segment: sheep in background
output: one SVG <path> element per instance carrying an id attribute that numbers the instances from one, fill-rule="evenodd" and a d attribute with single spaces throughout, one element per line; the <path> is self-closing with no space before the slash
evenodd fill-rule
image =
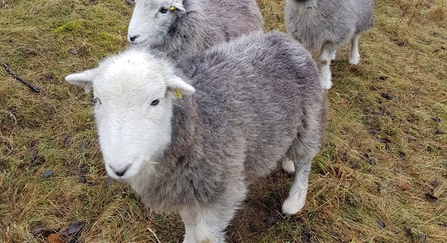
<path id="1" fill-rule="evenodd" d="M 266 175 L 277 166 L 278 161 L 293 161 L 293 165 L 283 165 L 290 172 L 296 170 L 289 196 L 283 203 L 282 212 L 288 214 L 296 214 L 304 205 L 308 187 L 308 180 L 312 159 L 318 151 L 323 137 L 326 111 L 326 93 L 319 83 L 317 67 L 310 54 L 304 47 L 288 35 L 278 32 L 264 34 L 257 32 L 214 47 L 205 52 L 183 59 L 174 66 L 161 53 L 133 47 L 118 55 L 107 58 L 97 68 L 68 76 L 64 79 L 73 84 L 85 87 L 93 87 L 96 103 L 94 111 L 100 145 L 107 172 L 113 178 L 128 182 L 148 207 L 155 211 L 167 213 L 179 213 L 186 227 L 185 242 L 225 242 L 224 230 L 246 197 L 247 187 L 258 178 Z"/>
<path id="2" fill-rule="evenodd" d="M 157 49 L 162 52 L 166 53 L 172 59 L 177 60 L 182 56 L 206 49 L 215 44 L 223 42 L 227 42 L 231 39 L 253 31 L 258 31 L 263 29 L 263 17 L 255 1 L 256 0 L 141 0 L 137 0 L 128 29 L 128 41 L 134 45 L 141 45 Z"/>
<path id="3" fill-rule="evenodd" d="M 358 50 L 359 37 L 361 33 L 371 28 L 373 24 L 373 10 L 374 0 L 286 0 L 285 15 L 287 32 L 298 40 L 310 51 L 316 51 L 320 49 L 318 60 L 320 67 L 321 83 L 324 88 L 329 89 L 332 87 L 330 66 L 331 60 L 335 59 L 336 50 L 344 44 L 351 41 L 351 50 L 349 63 L 354 65 L 358 64 L 360 57 Z"/>

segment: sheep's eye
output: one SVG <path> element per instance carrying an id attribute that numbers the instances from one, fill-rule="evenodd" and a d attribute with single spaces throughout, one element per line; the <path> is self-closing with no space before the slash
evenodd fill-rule
<path id="1" fill-rule="evenodd" d="M 161 7 L 159 11 L 161 13 L 167 13 L 168 9 L 164 7 Z"/>
<path id="2" fill-rule="evenodd" d="M 155 106 L 159 104 L 159 99 L 155 99 L 157 100 L 152 101 L 151 106 Z"/>
<path id="3" fill-rule="evenodd" d="M 102 104 L 101 100 L 99 98 L 96 97 L 92 98 L 92 102 L 91 100 L 92 104 L 96 105 L 97 104 Z"/>

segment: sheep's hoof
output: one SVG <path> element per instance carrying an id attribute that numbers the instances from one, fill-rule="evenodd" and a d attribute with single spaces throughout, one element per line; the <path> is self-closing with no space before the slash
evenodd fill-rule
<path id="1" fill-rule="evenodd" d="M 288 197 L 283 203 L 282 208 L 282 213 L 288 215 L 293 215 L 297 213 L 303 208 L 305 204 L 305 200 L 307 192 L 308 191 L 305 192 L 297 193 L 293 195 Z"/>
<path id="2" fill-rule="evenodd" d="M 295 170 L 295 166 L 293 161 L 289 159 L 285 159 L 287 160 L 283 160 L 282 165 L 283 170 L 288 174 L 294 174 Z"/>
<path id="3" fill-rule="evenodd" d="M 360 56 L 359 55 L 355 55 L 349 58 L 349 64 L 353 65 L 357 65 L 358 64 L 360 60 Z"/>
<path id="4" fill-rule="evenodd" d="M 327 90 L 329 90 L 332 86 L 332 82 L 330 80 L 324 81 L 322 79 L 321 83 L 322 87 Z"/>
<path id="5" fill-rule="evenodd" d="M 326 66 L 321 68 L 320 79 L 321 86 L 327 90 L 328 90 L 332 87 L 331 76 L 331 72 L 329 68 L 329 66 Z"/>

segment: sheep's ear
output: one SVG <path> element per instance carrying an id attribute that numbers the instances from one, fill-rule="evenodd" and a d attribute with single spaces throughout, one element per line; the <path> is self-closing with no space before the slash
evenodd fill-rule
<path id="1" fill-rule="evenodd" d="M 80 73 L 76 73 L 65 76 L 65 80 L 71 84 L 79 86 L 85 88 L 85 93 L 89 93 L 91 90 L 93 82 L 97 74 L 97 69 L 91 69 Z"/>
<path id="2" fill-rule="evenodd" d="M 187 84 L 184 80 L 177 76 L 175 76 L 170 79 L 169 80 L 167 83 L 168 90 L 173 91 L 174 91 L 177 97 L 181 99 L 182 97 L 182 95 L 190 95 L 194 93 L 196 91 L 195 90 L 191 85 Z"/>
<path id="3" fill-rule="evenodd" d="M 172 11 L 178 10 L 182 12 L 186 12 L 186 11 L 181 2 L 175 1 L 170 8 L 171 12 Z"/>

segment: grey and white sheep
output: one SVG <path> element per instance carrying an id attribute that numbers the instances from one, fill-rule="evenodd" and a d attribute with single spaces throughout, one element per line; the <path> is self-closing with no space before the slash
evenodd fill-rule
<path id="1" fill-rule="evenodd" d="M 323 87 L 330 89 L 332 85 L 330 65 L 331 61 L 335 59 L 336 50 L 343 45 L 351 41 L 351 51 L 349 61 L 350 64 L 358 64 L 360 57 L 358 50 L 359 37 L 361 33 L 366 31 L 372 27 L 373 23 L 373 10 L 374 0 L 286 0 L 285 15 L 285 19 L 287 31 L 304 45 L 310 51 L 314 51 L 321 50 L 318 59 L 320 67 L 321 82 Z"/>
<path id="2" fill-rule="evenodd" d="M 97 68 L 69 75 L 65 79 L 72 84 L 93 88 L 96 102 L 94 112 L 101 149 L 108 174 L 116 179 L 128 182 L 148 207 L 155 211 L 167 213 L 179 213 L 186 227 L 185 242 L 225 242 L 225 229 L 246 197 L 247 187 L 259 177 L 267 175 L 281 161 L 287 172 L 296 172 L 288 198 L 283 202 L 282 211 L 287 214 L 295 214 L 305 205 L 311 161 L 318 151 L 323 137 L 326 112 L 326 93 L 319 83 L 318 70 L 309 52 L 290 36 L 279 32 L 264 34 L 256 32 L 181 60 L 175 66 L 159 52 L 134 48 L 106 59 Z"/>
<path id="3" fill-rule="evenodd" d="M 182 56 L 206 49 L 215 44 L 228 41 L 231 39 L 250 32 L 262 30 L 263 26 L 263 17 L 255 1 L 256 0 L 142 0 L 135 0 L 135 6 L 128 30 L 128 40 L 131 44 L 148 46 L 159 50 L 165 53 L 174 60 L 178 60 Z"/>

